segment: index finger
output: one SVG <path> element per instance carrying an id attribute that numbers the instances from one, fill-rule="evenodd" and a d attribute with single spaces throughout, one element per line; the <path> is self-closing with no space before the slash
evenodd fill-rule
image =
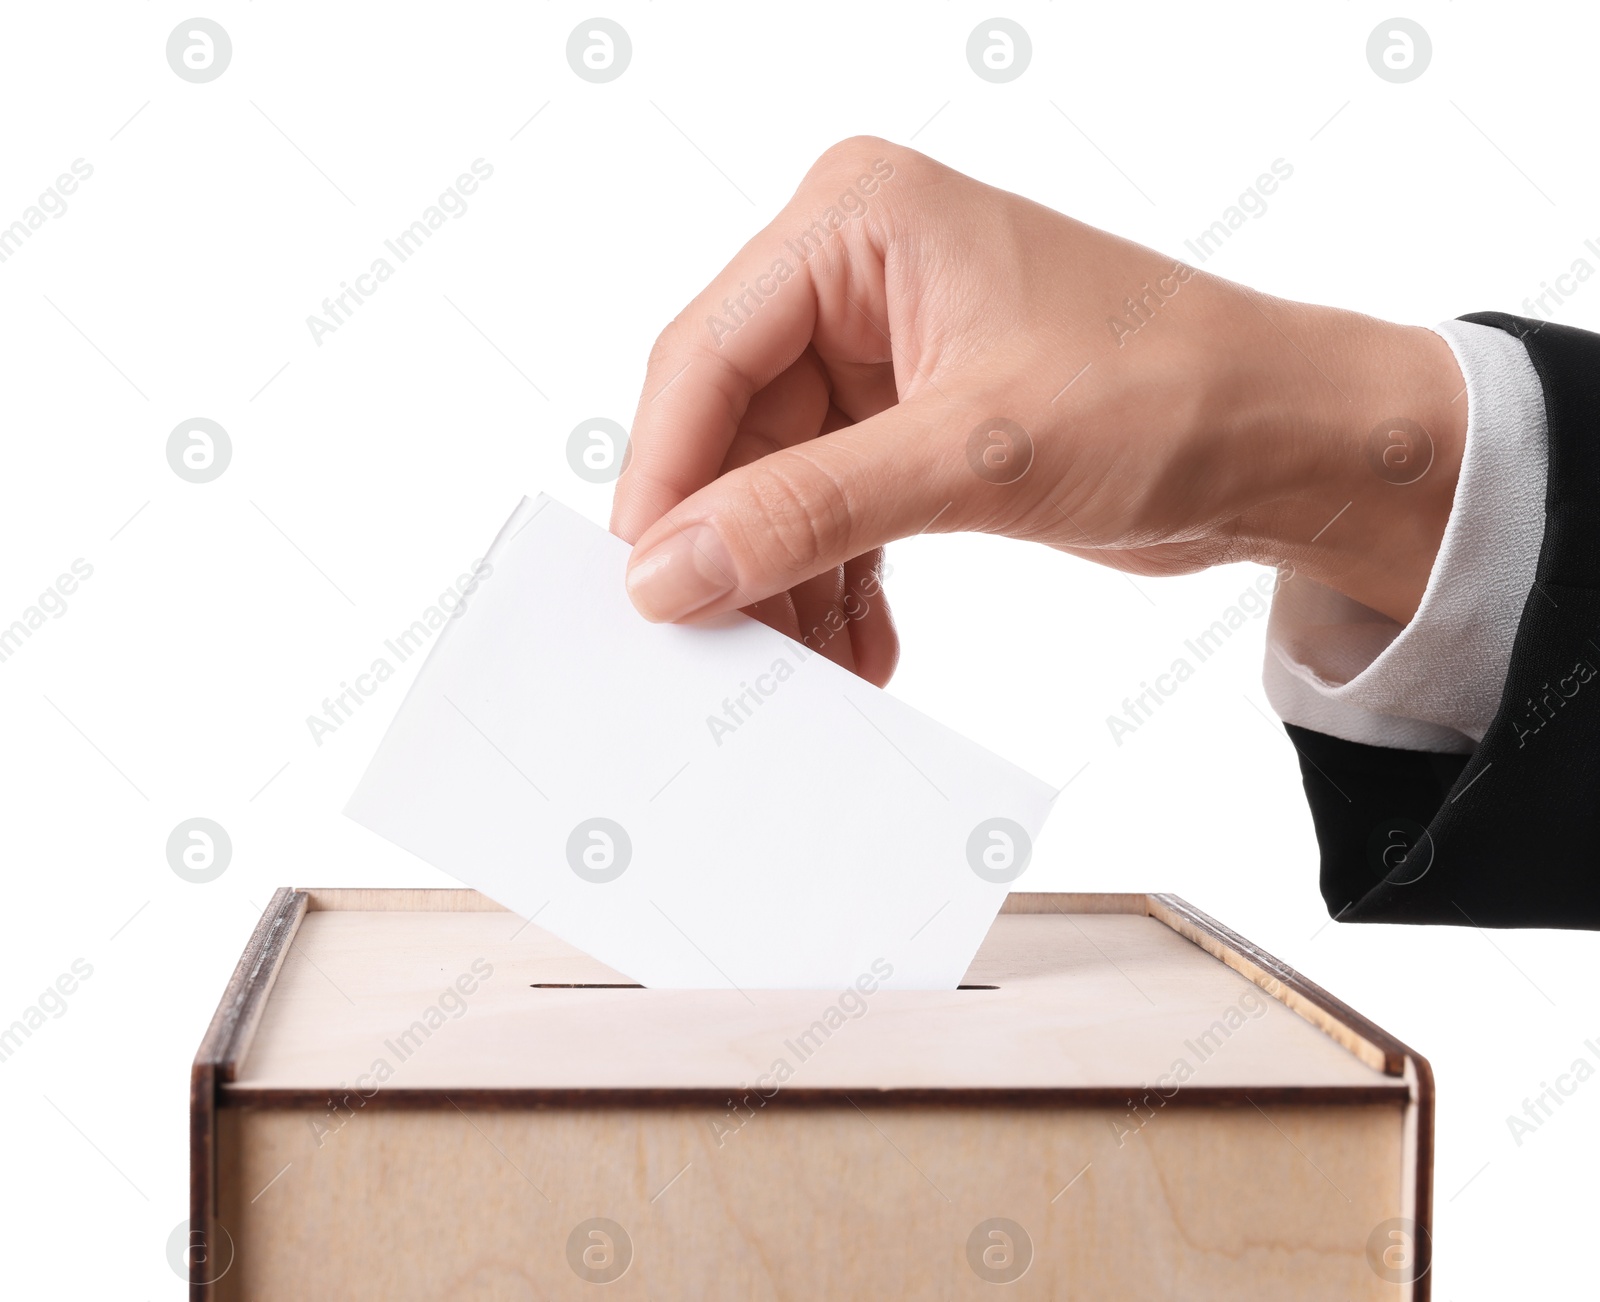
<path id="1" fill-rule="evenodd" d="M 628 466 L 616 484 L 610 529 L 631 544 L 664 513 L 716 478 L 752 397 L 793 363 L 811 342 L 818 302 L 810 262 L 783 256 L 783 240 L 776 234 L 781 216 L 752 239 L 724 269 L 663 331 L 653 347 L 630 435 Z"/>
<path id="2" fill-rule="evenodd" d="M 716 478 L 752 398 L 815 343 L 830 394 L 855 420 L 863 419 L 895 401 L 887 332 L 876 323 L 886 312 L 885 259 L 893 218 L 866 202 L 902 167 L 926 160 L 887 141 L 866 136 L 848 139 L 824 151 L 783 209 L 674 320 L 655 342 L 631 434 L 630 453 L 614 497 L 611 530 L 631 543 L 665 513 Z"/>

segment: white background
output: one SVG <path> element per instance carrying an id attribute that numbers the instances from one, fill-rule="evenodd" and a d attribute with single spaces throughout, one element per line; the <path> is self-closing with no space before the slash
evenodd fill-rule
<path id="1" fill-rule="evenodd" d="M 0 670 L 6 884 L 0 964 L 0 1025 L 82 957 L 95 974 L 0 1070 L 7 1125 L 3 1273 L 7 1296 L 179 1297 L 165 1243 L 187 1211 L 187 1066 L 234 961 L 275 886 L 449 884 L 338 815 L 416 666 L 414 661 L 319 748 L 304 722 L 477 557 L 522 492 L 546 489 L 603 522 L 610 490 L 580 482 L 565 463 L 566 433 L 588 416 L 630 420 L 648 346 L 659 328 L 782 203 L 815 155 L 839 137 L 874 132 L 1174 256 L 1280 156 L 1295 174 L 1206 267 L 1268 291 L 1423 323 L 1486 307 L 1514 310 L 1600 238 L 1589 67 L 1600 29 L 1594 11 L 1423 2 L 1404 11 L 1432 34 L 1433 64 L 1407 86 L 1380 81 L 1365 61 L 1367 34 L 1393 11 L 1367 4 L 1122 7 L 1017 2 L 1002 11 L 1031 32 L 1033 64 L 1005 86 L 974 76 L 964 47 L 986 4 L 685 5 L 620 1 L 604 11 L 632 34 L 633 64 L 612 84 L 586 84 L 567 67 L 566 40 L 585 7 L 215 5 L 203 11 L 232 34 L 233 63 L 209 85 L 180 81 L 164 59 L 167 34 L 193 11 L 167 4 L 6 7 L 0 47 L 0 225 L 16 219 L 79 157 L 94 175 L 0 270 L 0 626 L 17 617 L 77 557 L 95 574 Z M 982 537 L 925 537 L 892 549 L 892 596 L 906 644 L 898 695 L 1066 790 L 1038 852 L 1030 888 L 1175 890 L 1321 983 L 1431 1058 L 1439 1080 L 1436 1298 L 1574 1297 L 1592 1288 L 1592 1158 L 1600 1132 L 1600 1081 L 1589 1082 L 1519 1148 L 1505 1121 L 1600 1035 L 1592 935 L 1325 925 L 1312 832 L 1288 740 L 1261 716 L 1261 620 L 1239 635 L 1119 748 L 1104 722 L 1256 576 L 1243 566 L 1177 581 L 1135 581 L 1047 551 Z M 470 205 L 318 348 L 305 320 L 478 157 L 495 168 Z M 180 881 L 164 857 L 168 831 L 193 815 L 225 825 L 235 857 L 212 884 Z M 184 483 L 165 461 L 168 432 L 196 414 L 228 429 L 234 459 L 214 483 Z M 1557 318 L 1600 327 L 1600 286 L 1586 286 Z"/>

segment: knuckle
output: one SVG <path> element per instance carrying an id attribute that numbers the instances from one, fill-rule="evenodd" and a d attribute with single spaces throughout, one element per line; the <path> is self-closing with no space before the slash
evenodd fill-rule
<path id="1" fill-rule="evenodd" d="M 792 452 L 765 458 L 752 480 L 751 489 L 757 522 L 752 544 L 756 552 L 788 573 L 807 574 L 850 553 L 851 515 L 848 494 L 843 484 L 822 465 Z"/>
<path id="2" fill-rule="evenodd" d="M 914 152 L 887 140 L 869 135 L 857 135 L 837 142 L 823 151 L 811 168 L 808 177 L 832 181 L 839 178 L 853 179 L 862 172 L 870 172 L 875 161 L 886 160 L 898 171 L 902 164 L 921 157 Z"/>
<path id="3" fill-rule="evenodd" d="M 648 354 L 647 365 L 651 370 L 656 370 L 664 366 L 680 351 L 682 344 L 682 335 L 678 318 L 675 318 L 662 329 L 653 342 Z"/>

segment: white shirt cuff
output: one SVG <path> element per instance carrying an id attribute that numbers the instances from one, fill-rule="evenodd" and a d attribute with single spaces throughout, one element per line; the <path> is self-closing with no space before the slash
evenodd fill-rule
<path id="1" fill-rule="evenodd" d="M 1380 747 L 1453 753 L 1471 752 L 1498 710 L 1515 633 L 1533 580 L 1543 536 L 1548 447 L 1542 387 L 1522 343 L 1504 330 L 1473 323 L 1450 320 L 1434 328 L 1450 345 L 1466 382 L 1467 432 L 1455 499 L 1435 563 L 1417 612 L 1405 626 L 1329 588 L 1298 576 L 1280 585 L 1270 614 L 1264 677 L 1267 699 L 1283 720 L 1320 733 Z"/>

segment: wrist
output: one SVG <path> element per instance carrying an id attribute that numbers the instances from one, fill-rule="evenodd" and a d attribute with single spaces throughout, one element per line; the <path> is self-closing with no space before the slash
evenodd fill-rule
<path id="1" fill-rule="evenodd" d="M 1464 381 L 1449 345 L 1431 330 L 1388 323 L 1333 309 L 1263 300 L 1259 303 L 1272 336 L 1254 351 L 1246 382 L 1239 386 L 1241 424 L 1279 473 L 1238 520 L 1245 552 L 1260 563 L 1293 566 L 1294 570 L 1404 624 L 1415 614 L 1428 582 L 1453 505 L 1465 441 L 1467 410 Z"/>

